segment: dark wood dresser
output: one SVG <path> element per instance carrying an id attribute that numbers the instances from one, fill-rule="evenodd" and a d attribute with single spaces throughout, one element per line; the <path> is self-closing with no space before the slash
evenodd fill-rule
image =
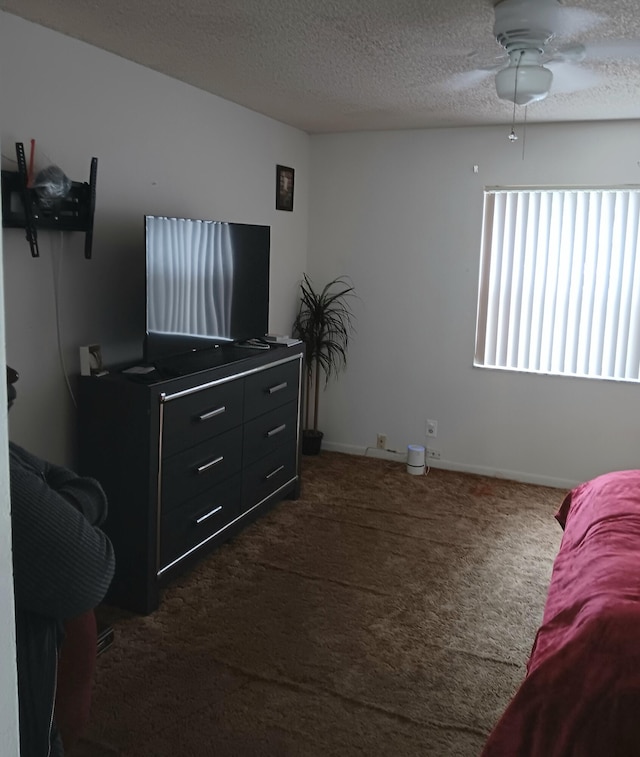
<path id="1" fill-rule="evenodd" d="M 303 346 L 284 347 L 276 344 L 267 350 L 248 350 L 237 347 L 221 352 L 202 369 L 191 371 L 187 361 L 175 377 L 142 376 L 115 371 L 102 376 L 81 377 L 79 396 L 79 467 L 81 473 L 100 480 L 109 498 L 109 514 L 105 527 L 116 551 L 116 573 L 106 601 L 111 605 L 146 614 L 157 608 L 162 587 L 283 497 L 297 498 L 300 487 L 300 436 Z"/>

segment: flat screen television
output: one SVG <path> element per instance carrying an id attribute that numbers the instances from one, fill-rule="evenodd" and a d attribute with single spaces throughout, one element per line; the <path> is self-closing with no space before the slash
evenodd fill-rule
<path id="1" fill-rule="evenodd" d="M 270 243 L 270 226 L 146 215 L 145 220 L 146 273 L 146 320 L 145 359 L 147 363 L 155 363 L 165 358 L 264 337 L 268 330 Z"/>

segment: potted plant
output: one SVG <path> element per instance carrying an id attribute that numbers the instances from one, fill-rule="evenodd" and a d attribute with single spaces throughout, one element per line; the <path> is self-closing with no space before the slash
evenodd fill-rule
<path id="1" fill-rule="evenodd" d="M 353 330 L 353 315 L 349 300 L 354 294 L 354 288 L 347 277 L 341 276 L 331 281 L 320 291 L 315 290 L 309 276 L 305 273 L 300 285 L 300 307 L 293 326 L 293 335 L 305 344 L 306 389 L 304 393 L 303 454 L 319 454 L 323 433 L 318 430 L 318 410 L 321 379 L 323 373 L 325 388 L 330 377 L 336 375 L 346 364 L 347 347 L 350 335 Z"/>

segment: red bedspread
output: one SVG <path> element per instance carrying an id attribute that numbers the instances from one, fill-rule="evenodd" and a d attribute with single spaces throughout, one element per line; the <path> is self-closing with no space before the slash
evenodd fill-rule
<path id="1" fill-rule="evenodd" d="M 568 495 L 556 516 L 565 529 L 561 545 L 555 561 L 542 624 L 536 636 L 524 681 L 490 736 L 481 757 L 634 757 L 640 754 L 640 469 L 606 474 L 579 486 Z"/>

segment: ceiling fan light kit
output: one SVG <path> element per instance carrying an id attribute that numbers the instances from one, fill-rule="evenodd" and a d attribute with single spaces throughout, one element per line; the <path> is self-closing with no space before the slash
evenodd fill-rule
<path id="1" fill-rule="evenodd" d="M 526 105 L 544 99 L 549 93 L 554 76 L 550 70 L 539 64 L 512 64 L 496 73 L 495 80 L 496 90 L 499 98 L 512 102 L 518 105 Z"/>

